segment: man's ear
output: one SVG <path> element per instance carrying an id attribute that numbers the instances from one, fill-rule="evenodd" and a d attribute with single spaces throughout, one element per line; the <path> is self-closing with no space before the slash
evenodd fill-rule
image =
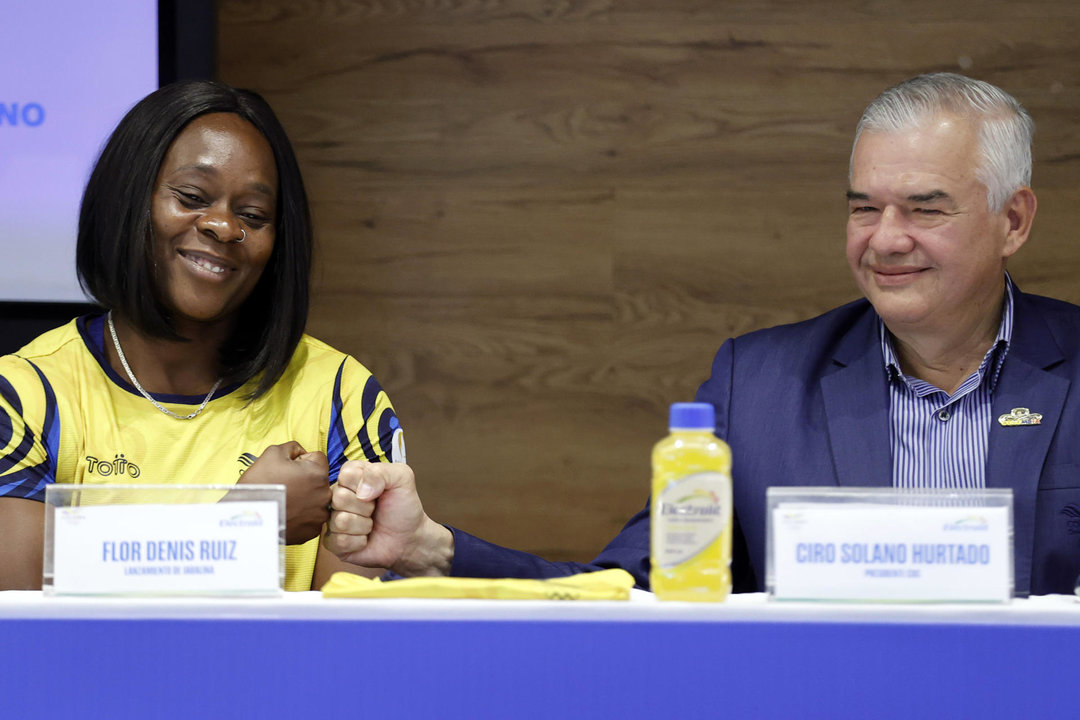
<path id="1" fill-rule="evenodd" d="M 1037 209 L 1037 198 L 1031 188 L 1025 186 L 1015 191 L 1005 205 L 1004 214 L 1008 224 L 1002 251 L 1003 258 L 1007 258 L 1013 255 L 1027 241 Z"/>

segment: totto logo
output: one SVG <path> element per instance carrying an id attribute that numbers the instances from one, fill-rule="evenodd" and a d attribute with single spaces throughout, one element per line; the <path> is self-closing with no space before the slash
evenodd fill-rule
<path id="1" fill-rule="evenodd" d="M 18 127 L 16 126 L 39 127 L 44 123 L 46 115 L 44 107 L 40 104 L 35 102 L 24 103 L 14 102 L 6 103 L 0 101 L 0 128 L 7 126 Z"/>
<path id="2" fill-rule="evenodd" d="M 95 474 L 105 477 L 116 475 L 127 475 L 134 479 L 139 477 L 141 473 L 139 466 L 127 460 L 123 453 L 117 453 L 112 461 L 104 461 L 92 456 L 88 456 L 85 458 L 88 464 L 88 473 Z"/>

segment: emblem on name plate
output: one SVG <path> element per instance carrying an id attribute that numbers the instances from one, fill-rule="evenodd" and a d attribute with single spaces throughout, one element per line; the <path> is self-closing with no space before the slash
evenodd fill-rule
<path id="1" fill-rule="evenodd" d="M 1042 414 L 1030 412 L 1028 408 L 1013 408 L 1010 412 L 999 416 L 998 420 L 999 424 L 1006 427 L 1015 426 L 1040 425 L 1042 420 Z"/>

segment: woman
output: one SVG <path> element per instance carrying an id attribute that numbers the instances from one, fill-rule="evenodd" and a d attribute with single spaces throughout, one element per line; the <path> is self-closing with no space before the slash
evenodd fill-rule
<path id="1" fill-rule="evenodd" d="M 315 589 L 344 564 L 319 546 L 318 536 L 329 517 L 330 486 L 346 459 L 404 460 L 402 432 L 389 400 L 373 376 L 355 360 L 303 334 L 307 313 L 313 235 L 305 190 L 292 147 L 272 110 L 257 94 L 208 81 L 187 81 L 164 87 L 138 103 L 117 126 L 88 180 L 79 218 L 77 265 L 81 286 L 106 312 L 81 317 L 38 338 L 0 363 L 0 589 L 41 587 L 44 489 L 48 483 L 281 483 L 287 485 L 286 589 Z"/>

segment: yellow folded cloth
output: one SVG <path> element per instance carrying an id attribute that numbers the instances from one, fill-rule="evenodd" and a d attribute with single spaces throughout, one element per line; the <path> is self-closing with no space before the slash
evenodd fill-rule
<path id="1" fill-rule="evenodd" d="M 336 572 L 321 589 L 323 596 L 331 598 L 463 598 L 486 599 L 605 600 L 628 600 L 635 581 L 629 573 L 619 568 L 544 580 L 526 579 L 499 579 L 436 577 L 415 577 L 385 582 L 344 572 Z"/>

